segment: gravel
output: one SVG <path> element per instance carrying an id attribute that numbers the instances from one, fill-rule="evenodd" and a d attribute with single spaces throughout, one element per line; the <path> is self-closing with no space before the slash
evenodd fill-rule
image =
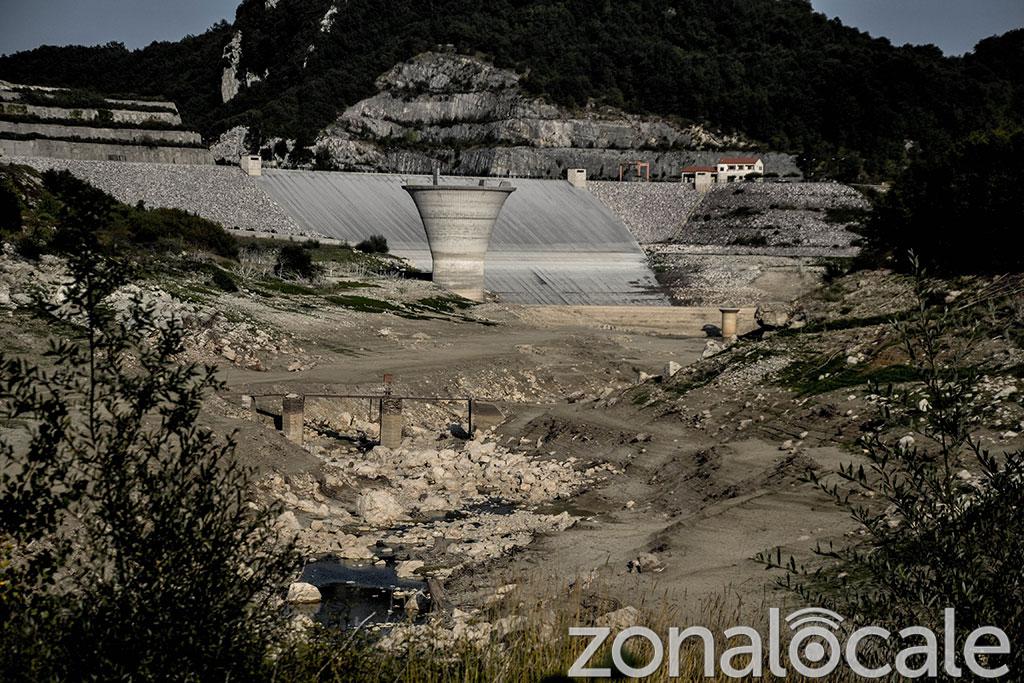
<path id="1" fill-rule="evenodd" d="M 645 183 L 590 181 L 588 186 L 593 195 L 622 220 L 639 243 L 644 244 L 670 241 L 681 231 L 690 213 L 700 202 L 701 194 L 678 183 Z"/>
<path id="2" fill-rule="evenodd" d="M 679 243 L 702 245 L 729 245 L 754 239 L 763 240 L 767 247 L 815 248 L 825 250 L 850 248 L 856 235 L 846 229 L 851 223 L 828 221 L 828 210 L 840 209 L 866 212 L 871 206 L 860 193 L 846 186 L 834 183 L 765 183 L 715 188 L 706 197 L 675 241 Z"/>
<path id="3" fill-rule="evenodd" d="M 149 207 L 178 208 L 222 224 L 225 228 L 267 233 L 300 234 L 302 229 L 259 186 L 256 181 L 242 173 L 237 167 L 64 160 L 64 159 L 12 157 L 8 161 L 29 166 L 41 171 L 50 169 L 67 170 L 125 203 L 132 204 L 142 201 Z"/>
<path id="4" fill-rule="evenodd" d="M 856 236 L 845 228 L 848 224 L 826 221 L 827 211 L 831 209 L 867 210 L 871 206 L 860 193 L 846 186 L 833 183 L 762 183 L 716 187 L 705 196 L 679 183 L 592 182 L 588 183 L 592 193 L 622 220 L 641 244 L 666 243 L 724 247 L 736 244 L 737 238 L 746 252 L 759 248 L 784 248 L 810 250 L 826 255 L 832 249 L 849 249 Z M 765 245 L 741 244 L 757 237 L 765 238 Z"/>

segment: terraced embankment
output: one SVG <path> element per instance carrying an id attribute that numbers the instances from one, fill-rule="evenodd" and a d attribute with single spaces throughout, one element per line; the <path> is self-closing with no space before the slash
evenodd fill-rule
<path id="1" fill-rule="evenodd" d="M 864 221 L 871 205 L 859 191 L 837 183 L 745 183 L 716 187 L 704 195 L 678 183 L 597 183 L 590 183 L 591 191 L 629 227 L 648 253 L 659 280 L 678 304 L 698 306 L 731 305 L 756 305 L 764 302 L 789 301 L 819 284 L 829 259 L 850 259 L 859 252 L 856 232 L 851 231 Z"/>

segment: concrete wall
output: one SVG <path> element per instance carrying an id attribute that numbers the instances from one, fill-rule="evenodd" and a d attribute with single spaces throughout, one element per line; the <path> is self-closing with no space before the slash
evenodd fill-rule
<path id="1" fill-rule="evenodd" d="M 587 189 L 587 169 L 579 169 L 573 168 L 571 169 L 567 169 L 567 181 L 574 187 L 582 189 Z"/>
<path id="2" fill-rule="evenodd" d="M 429 174 L 439 161 L 443 174 L 492 177 L 565 178 L 565 168 L 586 168 L 589 180 L 617 180 L 619 167 L 640 160 L 651 163 L 651 180 L 679 180 L 681 168 L 692 165 L 713 165 L 722 154 L 738 153 L 734 151 L 670 151 L 664 152 L 606 149 L 512 147 L 479 147 L 448 151 L 437 149 L 427 152 L 399 149 L 382 151 L 349 141 L 347 149 L 340 142 L 334 146 L 327 145 L 336 163 L 345 170 L 381 171 L 405 174 Z M 777 153 L 763 153 L 767 170 L 784 175 L 799 170 L 792 155 Z"/>
<path id="3" fill-rule="evenodd" d="M 76 119 L 84 121 L 96 121 L 99 115 L 97 109 L 86 108 L 82 109 L 72 109 L 22 104 L 17 102 L 7 102 L 0 105 L 2 113 L 38 116 L 43 119 Z M 182 121 L 179 114 L 168 112 L 156 112 L 129 110 L 110 109 L 114 121 L 120 123 L 128 123 L 139 124 L 147 122 L 156 122 L 173 125 L 181 125 Z"/>
<path id="4" fill-rule="evenodd" d="M 123 161 L 170 164 L 213 164 L 212 153 L 207 149 L 199 148 L 153 147 L 138 145 L 124 145 L 46 140 L 10 140 L 0 138 L 0 157 L 35 157 L 54 158 L 87 161 Z"/>
<path id="5" fill-rule="evenodd" d="M 661 307 L 613 306 L 534 306 L 530 308 L 530 319 L 553 326 L 566 325 L 578 325 L 598 327 L 610 326 L 617 329 L 686 337 L 705 337 L 719 329 L 722 323 L 722 314 L 718 307 L 693 307 L 665 306 Z M 740 308 L 738 315 L 738 334 L 744 334 L 757 328 L 754 316 L 756 308 Z"/>
<path id="6" fill-rule="evenodd" d="M 122 140 L 128 142 L 144 142 L 148 140 L 170 143 L 174 145 L 185 145 L 202 144 L 202 135 L 191 131 L 178 131 L 108 128 L 38 123 L 19 123 L 0 120 L 0 133 L 35 134 L 52 138 L 71 137 L 106 140 Z"/>
<path id="7" fill-rule="evenodd" d="M 252 177 L 260 177 L 262 174 L 262 158 L 258 155 L 243 155 L 240 157 L 239 166 L 243 172 Z"/>

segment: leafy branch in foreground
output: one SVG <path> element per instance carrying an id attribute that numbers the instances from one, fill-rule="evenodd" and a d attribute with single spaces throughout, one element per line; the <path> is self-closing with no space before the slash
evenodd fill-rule
<path id="1" fill-rule="evenodd" d="M 127 279 L 126 267 L 105 255 L 95 239 L 99 212 L 85 204 L 64 210 L 59 227 L 68 244 L 67 281 L 61 302 L 44 305 L 57 329 L 71 330 L 71 338 L 52 341 L 41 366 L 0 353 L 0 656 L 0 677 L 4 680 L 252 680 L 265 668 L 268 651 L 278 640 L 282 624 L 275 593 L 294 564 L 289 549 L 282 550 L 272 523 L 277 511 L 247 503 L 251 474 L 235 460 L 233 439 L 222 440 L 196 423 L 204 395 L 219 385 L 212 368 L 178 363 L 184 335 L 180 320 L 160 318 L 150 304 L 116 295 Z"/>
<path id="2" fill-rule="evenodd" d="M 968 312 L 930 306 L 934 292 L 921 272 L 916 277 L 917 314 L 895 326 L 911 363 L 920 371 L 921 383 L 905 389 L 880 392 L 883 425 L 861 439 L 867 465 L 847 464 L 827 475 L 811 472 L 807 477 L 857 522 L 857 541 L 843 547 L 819 546 L 815 552 L 819 560 L 810 567 L 776 550 L 760 553 L 756 559 L 770 568 L 784 571 L 777 582 L 811 604 L 831 608 L 856 622 L 892 627 L 942 624 L 942 610 L 953 606 L 961 633 L 991 624 L 1018 636 L 1024 631 L 1024 452 L 993 454 L 984 449 L 974 433 L 984 411 L 977 403 L 979 381 L 984 370 L 970 361 L 978 356 L 979 324 Z M 1017 649 L 1005 663 L 1016 669 L 1024 665 L 1024 655 Z M 898 439 L 888 436 L 899 427 L 914 432 Z"/>

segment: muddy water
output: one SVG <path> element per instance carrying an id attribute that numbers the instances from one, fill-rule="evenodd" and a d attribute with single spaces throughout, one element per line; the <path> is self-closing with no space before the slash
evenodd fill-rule
<path id="1" fill-rule="evenodd" d="M 323 625 L 341 628 L 351 628 L 364 624 L 388 623 L 408 620 L 410 616 L 406 611 L 405 606 L 410 596 L 415 596 L 419 609 L 418 614 L 424 614 L 429 608 L 429 599 L 425 582 L 399 578 L 393 565 L 375 566 L 340 560 L 324 560 L 308 564 L 304 569 L 300 580 L 317 586 L 323 598 L 319 605 L 309 607 L 309 615 Z"/>

